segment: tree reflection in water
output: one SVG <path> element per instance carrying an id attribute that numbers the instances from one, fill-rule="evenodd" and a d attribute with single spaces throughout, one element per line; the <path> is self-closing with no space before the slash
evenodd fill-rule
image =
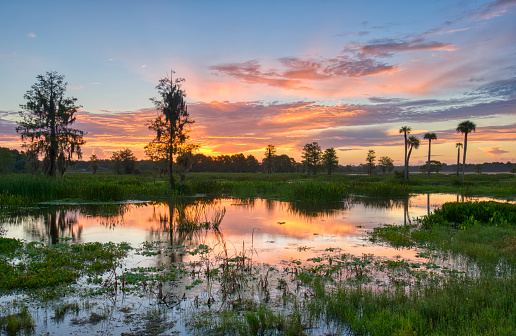
<path id="1" fill-rule="evenodd" d="M 191 246 L 206 245 L 210 237 L 211 233 L 213 233 L 218 243 L 225 244 L 222 233 L 220 232 L 219 227 L 224 217 L 226 211 L 216 199 L 188 200 L 183 199 L 182 201 L 170 200 L 164 202 L 169 213 L 159 213 L 155 207 L 150 221 L 159 223 L 159 229 L 149 229 L 150 240 L 166 242 L 170 248 L 170 252 L 165 255 L 160 255 L 158 262 L 162 264 L 182 262 L 184 253 L 175 247 L 182 246 Z M 169 260 L 163 260 L 168 256 Z"/>
<path id="2" fill-rule="evenodd" d="M 124 219 L 124 215 L 128 210 L 128 204 L 75 204 L 73 205 L 53 205 L 46 207 L 40 207 L 23 209 L 17 212 L 14 216 L 6 217 L 4 222 L 12 226 L 23 225 L 26 233 L 26 239 L 33 241 L 46 241 L 50 245 L 57 244 L 61 238 L 70 239 L 74 242 L 80 242 L 83 231 L 83 223 L 77 218 L 81 215 L 97 218 L 99 224 L 109 228 L 113 228 L 123 224 Z"/>
<path id="3" fill-rule="evenodd" d="M 60 238 L 68 238 L 75 242 L 79 241 L 84 228 L 79 222 L 77 218 L 80 210 L 71 210 L 61 206 L 52 206 L 47 208 L 36 208 L 24 209 L 16 213 L 16 215 L 4 218 L 2 222 L 14 226 L 23 225 L 26 236 L 25 238 L 31 241 L 46 241 L 48 245 L 52 245 L 58 243 Z"/>

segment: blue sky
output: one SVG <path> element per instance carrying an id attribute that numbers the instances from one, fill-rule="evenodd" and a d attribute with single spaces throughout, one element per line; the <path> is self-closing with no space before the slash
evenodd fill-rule
<path id="1" fill-rule="evenodd" d="M 403 162 L 403 139 L 397 130 L 407 124 L 420 139 L 425 132 L 437 132 L 438 140 L 431 146 L 435 159 L 454 164 L 456 158 L 455 143 L 462 139 L 454 130 L 460 121 L 471 119 L 477 124 L 477 131 L 469 137 L 468 156 L 471 162 L 516 161 L 516 0 L 480 1 L 183 1 L 51 1 L 13 1 L 2 5 L 0 23 L 0 147 L 20 148 L 20 141 L 14 129 L 23 95 L 35 81 L 37 75 L 56 70 L 68 81 L 68 95 L 76 97 L 82 106 L 76 125 L 87 132 L 84 155 L 110 156 L 112 152 L 127 147 L 143 158 L 143 148 L 153 137 L 144 124 L 156 115 L 149 98 L 156 95 L 155 84 L 172 69 L 185 80 L 184 87 L 188 96 L 190 114 L 196 121 L 192 130 L 192 141 L 201 144 L 201 152 L 212 155 L 239 153 L 252 154 L 261 159 L 268 143 L 299 160 L 303 144 L 318 141 L 323 148 L 336 147 L 342 165 L 363 163 L 369 149 L 374 149 L 378 156 L 391 156 L 398 165 Z M 427 147 L 425 142 L 411 159 L 413 164 L 426 161 Z"/>

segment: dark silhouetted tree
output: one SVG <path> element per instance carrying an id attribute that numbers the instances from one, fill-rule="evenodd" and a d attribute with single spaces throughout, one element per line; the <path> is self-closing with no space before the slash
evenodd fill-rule
<path id="1" fill-rule="evenodd" d="M 482 172 L 483 168 L 483 164 L 476 164 L 474 168 L 475 172 L 478 174 L 480 174 Z"/>
<path id="2" fill-rule="evenodd" d="M 437 173 L 442 170 L 442 164 L 440 161 L 432 160 L 430 162 L 430 170 L 431 172 L 435 172 Z M 427 164 L 420 166 L 420 172 L 422 173 L 426 173 L 428 169 L 428 161 Z"/>
<path id="3" fill-rule="evenodd" d="M 187 173 L 189 172 L 193 165 L 194 161 L 193 152 L 199 148 L 199 145 L 190 144 L 186 144 L 181 146 L 177 153 L 176 164 L 178 168 L 177 170 L 180 178 L 180 185 L 183 186 L 186 184 Z"/>
<path id="4" fill-rule="evenodd" d="M 405 175 L 405 179 L 408 179 L 408 156 L 407 151 L 408 153 L 408 140 L 407 135 L 410 134 L 411 130 L 411 127 L 407 126 L 402 126 L 399 130 L 400 135 L 402 132 L 404 135 L 404 150 L 405 148 L 404 157 L 404 163 Z"/>
<path id="5" fill-rule="evenodd" d="M 322 152 L 321 148 L 317 142 L 313 142 L 305 145 L 303 149 L 302 157 L 303 159 L 303 163 L 309 175 L 311 174 L 316 175 L 322 159 Z"/>
<path id="6" fill-rule="evenodd" d="M 428 140 L 429 142 L 428 152 L 427 171 L 427 175 L 429 178 L 430 174 L 430 170 L 431 154 L 431 141 L 437 139 L 437 137 L 435 133 L 425 133 L 424 137 L 423 138 Z"/>
<path id="7" fill-rule="evenodd" d="M 271 174 L 274 170 L 274 159 L 276 155 L 276 148 L 272 145 L 270 144 L 266 147 L 265 152 L 265 156 L 263 160 L 262 161 L 262 165 L 264 169 L 267 174 Z"/>
<path id="8" fill-rule="evenodd" d="M 295 172 L 296 170 L 296 161 L 292 158 L 285 154 L 280 155 L 276 156 L 273 158 L 274 166 L 274 170 L 277 172 L 286 173 L 291 172 Z"/>
<path id="9" fill-rule="evenodd" d="M 93 173 L 94 174 L 98 171 L 99 167 L 99 160 L 96 154 L 92 154 L 89 160 L 89 167 L 90 169 Z"/>
<path id="10" fill-rule="evenodd" d="M 0 173 L 4 173 L 11 172 L 13 169 L 13 165 L 15 160 L 14 158 L 14 154 L 7 148 L 0 147 Z"/>
<path id="11" fill-rule="evenodd" d="M 136 161 L 137 159 L 129 148 L 126 148 L 112 154 L 111 161 L 112 159 L 112 167 L 113 171 L 117 174 L 134 174 L 136 171 Z"/>
<path id="12" fill-rule="evenodd" d="M 391 172 L 394 170 L 394 166 L 393 159 L 387 156 L 384 156 L 379 159 L 378 164 L 378 165 L 385 176 L 386 172 Z"/>
<path id="13" fill-rule="evenodd" d="M 462 181 L 464 182 L 465 171 L 466 163 L 467 141 L 467 135 L 471 132 L 476 130 L 476 124 L 471 121 L 467 120 L 458 124 L 457 129 L 456 129 L 458 133 L 460 133 L 464 134 L 464 144 L 462 174 Z"/>
<path id="14" fill-rule="evenodd" d="M 252 155 L 248 155 L 246 158 L 246 172 L 254 172 L 254 173 L 258 172 L 259 168 L 259 162 L 256 158 L 256 157 Z"/>
<path id="15" fill-rule="evenodd" d="M 82 156 L 81 147 L 85 142 L 83 138 L 84 132 L 70 127 L 76 120 L 76 113 L 80 106 L 76 104 L 77 99 L 72 97 L 65 97 L 67 83 L 63 81 L 65 77 L 55 72 L 47 72 L 46 74 L 37 76 L 38 81 L 24 95 L 26 103 L 19 106 L 24 110 L 19 112 L 23 120 L 19 122 L 16 131 L 22 136 L 23 146 L 33 158 L 43 157 L 42 169 L 45 174 L 54 177 L 58 171 L 63 174 L 68 166 L 73 163 L 74 154 L 79 160 Z"/>
<path id="16" fill-rule="evenodd" d="M 375 169 L 375 164 L 376 158 L 375 151 L 373 150 L 369 150 L 366 159 L 366 169 L 368 174 L 371 175 L 372 175 Z"/>
<path id="17" fill-rule="evenodd" d="M 156 87 L 160 97 L 151 99 L 160 113 L 156 119 L 150 121 L 148 125 L 150 129 L 156 133 L 155 137 L 152 142 L 145 147 L 145 152 L 152 160 L 163 161 L 167 164 L 169 177 L 169 189 L 175 189 L 174 170 L 174 157 L 178 154 L 181 147 L 185 143 L 188 138 L 188 125 L 195 123 L 190 118 L 185 100 L 185 94 L 181 87 L 181 83 L 185 80 L 180 78 L 174 80 L 172 76 L 174 72 L 172 70 L 169 78 L 160 79 L 159 83 Z"/>
<path id="18" fill-rule="evenodd" d="M 322 163 L 328 175 L 330 175 L 335 171 L 338 169 L 338 159 L 336 151 L 333 147 L 326 149 L 323 154 L 322 161 Z"/>

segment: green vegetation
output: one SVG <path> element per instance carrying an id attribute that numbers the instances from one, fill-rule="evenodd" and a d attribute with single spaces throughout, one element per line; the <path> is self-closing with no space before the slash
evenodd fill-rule
<path id="1" fill-rule="evenodd" d="M 36 242 L 24 244 L 14 239 L 6 238 L 0 238 L 0 289 L 7 290 L 26 288 L 33 289 L 68 284 L 74 281 L 81 275 L 88 275 L 92 276 L 101 274 L 108 270 L 116 268 L 119 260 L 125 256 L 129 248 L 127 244 L 105 244 L 97 243 L 75 244 L 70 245 L 61 243 L 48 247 Z M 11 262 L 15 259 L 19 262 Z"/>
<path id="2" fill-rule="evenodd" d="M 26 335 L 31 335 L 34 329 L 35 325 L 31 315 L 28 311 L 27 307 L 23 307 L 20 312 L 12 314 L 5 316 L 0 316 L 0 331 L 5 332 L 5 335 L 12 336 L 19 335 L 22 331 Z"/>
<path id="3" fill-rule="evenodd" d="M 318 294 L 311 303 L 315 311 L 319 311 L 330 320 L 346 322 L 358 335 L 512 335 L 516 329 L 516 277 L 511 270 L 516 266 L 516 229 L 515 224 L 516 204 L 491 202 L 448 203 L 434 213 L 423 218 L 419 224 L 399 226 L 389 225 L 375 229 L 370 240 L 387 242 L 397 247 L 416 246 L 445 256 L 449 253 L 466 256 L 480 267 L 480 272 L 476 276 L 458 272 L 447 272 L 444 268 L 439 276 L 433 277 L 427 271 L 417 272 L 412 270 L 408 273 L 421 284 L 423 278 L 423 285 L 410 285 L 408 291 L 395 282 L 393 286 L 380 290 L 372 290 L 361 286 L 353 287 L 339 285 L 333 290 L 326 290 L 322 284 L 314 282 Z M 384 264 L 391 268 L 408 267 L 406 263 L 399 261 L 389 261 Z M 405 282 L 414 280 L 405 277 Z"/>
<path id="4" fill-rule="evenodd" d="M 421 218 L 418 224 L 398 226 L 387 225 L 383 227 L 375 228 L 371 238 L 375 241 L 385 241 L 395 246 L 425 246 L 437 250 L 447 251 L 456 254 L 461 254 L 489 270 L 497 267 L 500 261 L 507 263 L 513 267 L 516 263 L 516 204 L 493 202 L 456 202 L 446 203 L 432 214 Z"/>
<path id="5" fill-rule="evenodd" d="M 340 201 L 351 195 L 392 198 L 406 197 L 412 193 L 457 193 L 467 196 L 490 196 L 514 200 L 516 193 L 516 177 L 511 174 L 476 174 L 468 176 L 468 181 L 464 183 L 454 175 L 434 174 L 429 177 L 421 174 L 413 175 L 408 182 L 394 175 L 348 175 L 342 174 L 318 175 L 308 179 L 306 174 L 294 173 L 261 174 L 249 173 L 191 173 L 190 178 L 184 186 L 179 186 L 174 190 L 168 190 L 166 181 L 155 175 L 128 175 L 69 173 L 62 178 L 54 179 L 39 175 L 0 174 L 0 206 L 14 208 L 42 202 L 59 200 L 92 201 L 108 202 L 139 198 L 152 199 L 174 197 L 180 195 L 206 194 L 217 195 L 223 194 L 240 198 L 261 197 L 291 201 L 322 202 Z"/>
<path id="6" fill-rule="evenodd" d="M 0 238 L 0 289 L 8 292 L 20 289 L 37 294 L 44 301 L 62 297 L 81 276 L 85 276 L 90 291 L 87 296 L 119 293 L 156 297 L 161 302 L 171 305 L 176 299 L 164 290 L 167 284 L 180 285 L 186 293 L 204 288 L 218 290 L 223 299 L 217 309 L 199 310 L 188 323 L 189 327 L 208 334 L 260 334 L 301 335 L 321 321 L 337 328 L 349 328 L 358 335 L 400 335 L 513 334 L 516 329 L 516 281 L 512 271 L 516 265 L 516 205 L 496 202 L 446 203 L 416 224 L 399 226 L 389 225 L 373 230 L 370 239 L 402 248 L 418 247 L 422 253 L 443 258 L 464 258 L 478 267 L 478 272 L 472 274 L 439 266 L 430 259 L 425 263 L 414 263 L 401 260 L 384 260 L 371 256 L 345 255 L 334 249 L 309 260 L 293 260 L 282 270 L 253 265 L 251 248 L 229 256 L 227 252 L 216 254 L 208 245 L 163 247 L 160 242 L 150 242 L 136 252 L 142 256 L 190 255 L 198 260 L 188 265 L 173 264 L 156 267 L 137 267 L 120 271 L 120 261 L 128 252 L 129 246 L 97 243 L 77 244 L 58 243 L 50 247 L 37 243 L 24 243 L 14 239 Z M 56 179 L 44 176 L 0 174 L 0 206 L 9 212 L 42 202 L 65 200 L 73 202 L 92 201 L 110 202 L 131 199 L 156 199 L 198 194 L 228 195 L 238 198 L 257 197 L 302 202 L 304 211 L 323 202 L 328 206 L 352 196 L 391 202 L 417 192 L 445 192 L 466 195 L 487 195 L 513 199 L 516 194 L 516 177 L 511 174 L 473 174 L 464 183 L 455 175 L 433 174 L 413 174 L 408 182 L 398 175 L 368 175 L 321 174 L 309 177 L 300 173 L 255 174 L 251 173 L 192 173 L 185 185 L 169 191 L 167 181 L 156 175 L 116 175 L 99 172 L 95 174 L 71 173 Z M 207 230 L 217 231 L 226 210 L 215 211 L 211 220 L 206 219 L 204 206 L 200 203 L 188 208 L 178 201 L 173 211 L 180 216 L 169 223 L 179 237 L 201 234 Z M 35 326 L 30 314 L 21 306 L 0 318 L 0 332 L 10 334 L 31 333 Z M 82 309 L 76 302 L 63 302 L 53 307 L 56 321 Z M 107 218 L 124 209 L 107 203 L 97 211 Z M 149 312 L 149 329 L 158 328 L 165 315 Z M 91 312 L 90 323 L 107 318 L 106 312 Z M 198 306 L 209 307 L 215 304 L 211 294 Z M 374 284 L 379 273 L 388 281 L 378 286 Z M 259 301 L 246 298 L 250 291 L 261 297 Z M 298 203 L 293 203 L 292 210 L 297 211 Z"/>
<path id="7" fill-rule="evenodd" d="M 451 277 L 438 286 L 429 286 L 422 289 L 414 289 L 408 293 L 397 289 L 375 291 L 359 287 L 353 288 L 341 287 L 331 292 L 320 287 L 320 295 L 311 303 L 327 315 L 328 321 L 345 321 L 357 335 L 494 335 L 513 335 L 516 329 L 516 322 L 514 318 L 516 311 L 516 277 L 505 279 L 482 277 L 474 279 Z"/>

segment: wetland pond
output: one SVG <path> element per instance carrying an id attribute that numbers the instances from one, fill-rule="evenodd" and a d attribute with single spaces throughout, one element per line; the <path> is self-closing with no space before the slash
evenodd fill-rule
<path id="1" fill-rule="evenodd" d="M 133 248 L 114 270 L 97 277 L 84 276 L 56 298 L 43 300 L 33 294 L 15 293 L 0 297 L 1 316 L 17 313 L 22 307 L 31 314 L 34 325 L 33 333 L 39 335 L 171 335 L 204 334 L 223 309 L 245 310 L 244 306 L 264 304 L 286 316 L 301 306 L 304 300 L 311 295 L 310 288 L 303 285 L 301 274 L 308 269 L 313 273 L 322 270 L 328 273 L 329 266 L 344 265 L 333 275 L 339 280 L 351 283 L 367 278 L 365 285 L 380 288 L 403 276 L 371 267 L 386 262 L 403 262 L 428 273 L 450 270 L 475 273 L 475 266 L 460 259 L 428 254 L 414 248 L 400 249 L 370 241 L 367 233 L 384 224 L 398 225 L 413 222 L 416 218 L 427 214 L 446 202 L 470 200 L 489 200 L 485 198 L 465 198 L 448 194 L 424 194 L 396 200 L 382 200 L 370 198 L 351 198 L 342 202 L 313 205 L 260 199 L 220 199 L 194 198 L 184 201 L 137 201 L 118 204 L 51 204 L 22 210 L 2 218 L 3 236 L 46 245 L 97 242 L 127 243 Z M 304 333 L 310 335 L 350 335 L 345 326 L 334 325 L 302 316 Z"/>

